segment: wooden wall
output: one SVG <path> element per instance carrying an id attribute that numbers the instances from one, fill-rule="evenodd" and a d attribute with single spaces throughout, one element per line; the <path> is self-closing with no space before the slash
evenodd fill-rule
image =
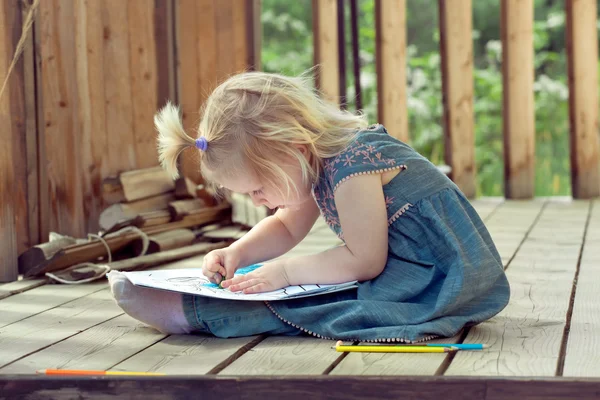
<path id="1" fill-rule="evenodd" d="M 17 256 L 28 247 L 47 240 L 50 231 L 81 237 L 98 231 L 98 216 L 106 205 L 102 202 L 101 183 L 104 178 L 132 169 L 158 165 L 153 118 L 155 113 L 168 99 L 183 105 L 185 125 L 190 129 L 198 119 L 200 106 L 217 83 L 229 75 L 255 65 L 256 37 L 253 32 L 258 0 L 41 0 L 25 51 L 13 73 L 7 90 L 0 100 L 0 120 L 6 128 L 0 131 L 0 243 L 0 281 L 15 279 Z M 20 0 L 5 0 L 0 8 L 0 78 L 4 78 L 21 33 L 21 14 L 27 11 L 27 3 Z M 196 160 L 186 159 L 183 172 L 199 179 Z"/>

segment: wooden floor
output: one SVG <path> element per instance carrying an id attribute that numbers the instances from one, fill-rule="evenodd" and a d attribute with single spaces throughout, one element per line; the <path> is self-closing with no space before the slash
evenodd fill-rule
<path id="1" fill-rule="evenodd" d="M 336 379 L 322 376 L 378 376 L 378 380 L 364 379 L 385 394 L 392 387 L 381 382 L 404 382 L 402 391 L 413 386 L 425 391 L 417 398 L 429 398 L 425 393 L 444 393 L 456 384 L 467 381 L 468 390 L 484 390 L 472 393 L 472 398 L 500 398 L 525 384 L 540 386 L 532 397 L 517 392 L 523 398 L 534 398 L 544 391 L 544 398 L 560 398 L 567 394 L 596 399 L 600 392 L 600 281 L 600 201 L 575 201 L 559 198 L 519 201 L 485 198 L 473 202 L 491 232 L 503 260 L 511 286 L 511 300 L 507 308 L 494 318 L 457 337 L 445 341 L 490 344 L 486 351 L 459 352 L 454 355 L 436 354 L 341 354 L 332 349 L 333 342 L 313 338 L 255 337 L 232 339 L 218 339 L 206 336 L 166 336 L 146 327 L 126 315 L 114 304 L 105 282 L 71 286 L 45 284 L 43 280 L 0 284 L 0 397 L 20 386 L 11 383 L 24 381 L 33 387 L 50 381 L 20 374 L 34 374 L 36 370 L 49 368 L 163 372 L 172 375 L 207 375 L 206 379 L 198 379 L 187 382 L 206 382 L 230 382 L 233 386 L 216 385 L 226 391 L 241 383 L 271 382 L 271 391 L 280 386 L 276 382 L 321 383 L 326 387 Z M 318 223 L 303 243 L 293 250 L 295 254 L 316 252 L 335 244 L 337 240 L 324 224 Z M 177 263 L 170 267 L 198 267 L 201 257 Z M 285 380 L 286 376 L 302 376 L 296 380 Z M 507 381 L 496 377 L 520 378 Z M 395 377 L 392 381 L 381 376 Z M 265 376 L 274 376 L 265 382 Z"/>

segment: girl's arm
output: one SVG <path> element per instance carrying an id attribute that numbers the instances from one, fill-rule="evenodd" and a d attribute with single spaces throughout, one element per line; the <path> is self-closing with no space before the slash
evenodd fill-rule
<path id="1" fill-rule="evenodd" d="M 294 209 L 280 209 L 273 215 L 262 220 L 243 237 L 229 247 L 239 254 L 241 260 L 240 265 L 245 266 L 275 258 L 284 254 L 296 246 L 309 232 L 319 215 L 318 207 L 311 197 L 298 208 Z"/>
<path id="2" fill-rule="evenodd" d="M 313 255 L 296 257 L 282 260 L 287 281 L 290 285 L 313 284 L 327 284 L 340 283 L 354 280 L 363 281 L 375 278 L 382 272 L 387 261 L 388 237 L 388 228 L 387 213 L 382 186 L 382 176 L 378 174 L 367 174 L 351 178 L 342 184 L 335 193 L 335 201 L 346 245 Z"/>

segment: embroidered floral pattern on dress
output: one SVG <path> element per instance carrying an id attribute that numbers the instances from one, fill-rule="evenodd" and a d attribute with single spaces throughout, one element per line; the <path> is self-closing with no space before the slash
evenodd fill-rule
<path id="1" fill-rule="evenodd" d="M 406 165 L 398 164 L 395 159 L 383 156 L 374 145 L 356 142 L 347 149 L 335 157 L 325 160 L 322 175 L 319 181 L 313 188 L 313 195 L 326 222 L 342 241 L 344 238 L 335 204 L 334 194 L 341 184 L 351 178 L 358 175 L 381 173 L 394 170 L 406 170 Z M 395 204 L 396 197 L 386 196 L 385 202 L 389 217 L 388 221 L 389 225 L 402 214 L 406 209 L 404 204 L 400 205 Z"/>

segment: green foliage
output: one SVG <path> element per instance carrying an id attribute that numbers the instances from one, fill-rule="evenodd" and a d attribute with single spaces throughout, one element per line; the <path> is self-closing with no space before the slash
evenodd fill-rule
<path id="1" fill-rule="evenodd" d="M 569 154 L 568 92 L 566 71 L 564 2 L 556 0 L 535 0 L 534 40 L 536 151 L 536 171 L 535 194 L 539 196 L 570 195 Z M 502 50 L 500 40 L 500 0 L 478 0 L 473 3 L 474 88 L 475 149 L 478 195 L 503 196 L 504 170 L 502 130 L 502 79 L 501 70 Z M 439 49 L 438 12 L 436 0 L 408 0 L 407 5 L 407 100 L 412 146 L 436 164 L 444 163 L 442 92 Z M 312 29 L 312 2 L 308 0 L 262 0 L 263 45 L 262 58 L 264 71 L 298 74 L 313 66 Z M 372 122 L 377 122 L 377 87 L 375 57 L 375 33 L 374 0 L 359 0 L 359 37 L 363 110 Z M 355 109 L 350 35 L 349 6 L 346 6 L 347 49 L 346 53 L 348 109 Z"/>

